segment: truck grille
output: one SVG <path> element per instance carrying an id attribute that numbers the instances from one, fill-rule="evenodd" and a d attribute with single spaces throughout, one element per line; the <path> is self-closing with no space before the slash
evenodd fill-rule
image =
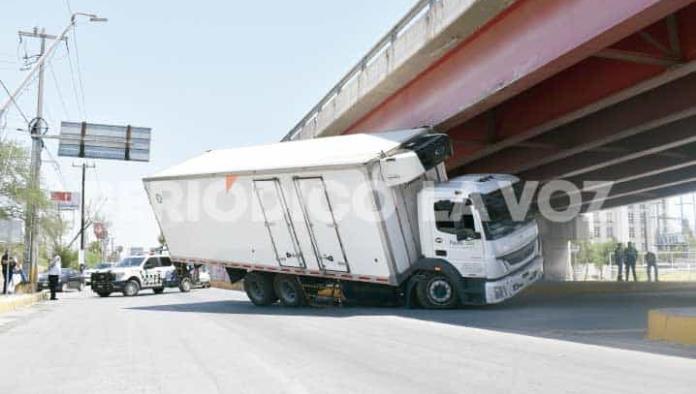
<path id="1" fill-rule="evenodd" d="M 536 247 L 537 239 L 535 238 L 525 246 L 517 250 L 502 257 L 507 263 L 511 265 L 515 265 L 520 263 L 528 259 L 535 251 Z"/>
<path id="2" fill-rule="evenodd" d="M 110 272 L 98 272 L 96 273 L 92 273 L 91 278 L 91 282 L 94 283 L 109 283 L 114 280 L 113 279 L 113 274 Z"/>

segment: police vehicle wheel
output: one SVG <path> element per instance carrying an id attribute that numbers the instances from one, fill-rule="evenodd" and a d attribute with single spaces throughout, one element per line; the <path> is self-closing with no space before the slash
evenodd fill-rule
<path id="1" fill-rule="evenodd" d="M 191 280 L 188 278 L 183 278 L 180 282 L 179 287 L 180 291 L 186 293 L 191 291 L 192 285 Z"/>
<path id="2" fill-rule="evenodd" d="M 446 309 L 456 307 L 458 303 L 458 296 L 454 284 L 447 276 L 440 274 L 433 274 L 420 281 L 416 289 L 418 300 L 423 307 L 429 309 Z"/>
<path id="3" fill-rule="evenodd" d="M 97 294 L 101 297 L 109 297 L 111 293 L 109 292 L 98 292 Z"/>
<path id="4" fill-rule="evenodd" d="M 138 294 L 140 287 L 137 281 L 130 279 L 132 280 L 128 280 L 124 286 L 123 293 L 124 296 L 134 296 Z"/>
<path id="5" fill-rule="evenodd" d="M 277 275 L 274 280 L 274 287 L 275 293 L 278 297 L 282 305 L 288 307 L 299 307 L 305 305 L 305 301 L 306 299 L 304 290 L 296 277 L 281 275 Z"/>
<path id="6" fill-rule="evenodd" d="M 161 294 L 163 293 L 165 289 L 163 287 L 161 288 L 153 288 L 154 295 L 155 294 Z"/>
<path id="7" fill-rule="evenodd" d="M 261 274 L 256 272 L 249 272 L 244 278 L 244 288 L 247 295 L 253 304 L 257 306 L 264 306 L 272 304 L 278 299 L 274 291 L 272 278 L 268 275 Z"/>

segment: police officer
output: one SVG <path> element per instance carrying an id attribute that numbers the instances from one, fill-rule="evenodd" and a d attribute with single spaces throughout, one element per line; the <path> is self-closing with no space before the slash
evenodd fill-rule
<path id="1" fill-rule="evenodd" d="M 647 272 L 648 281 L 652 281 L 652 277 L 651 274 L 653 270 L 655 275 L 654 280 L 655 282 L 659 281 L 658 276 L 658 269 L 656 259 L 656 255 L 652 251 L 648 251 L 645 255 L 645 259 Z"/>
<path id="2" fill-rule="evenodd" d="M 632 242 L 629 242 L 627 247 L 624 253 L 626 281 L 630 281 L 630 272 L 632 271 L 633 280 L 637 282 L 636 267 L 636 263 L 638 255 L 638 252 L 634 246 Z"/>
<path id="3" fill-rule="evenodd" d="M 9 255 L 9 251 L 6 250 L 1 259 L 1 264 L 3 280 L 3 294 L 7 294 L 7 289 L 12 281 L 12 279 L 14 268 L 11 263 L 11 260 Z"/>
<path id="4" fill-rule="evenodd" d="M 623 247 L 621 243 L 617 243 L 614 252 L 614 264 L 617 265 L 618 269 L 618 273 L 617 278 L 618 282 L 623 280 L 623 274 L 622 274 L 624 262 L 624 251 Z"/>
<path id="5" fill-rule="evenodd" d="M 51 295 L 50 300 L 57 300 L 56 293 L 62 269 L 61 264 L 61 257 L 57 254 L 52 260 L 49 266 L 48 275 L 50 294 Z"/>

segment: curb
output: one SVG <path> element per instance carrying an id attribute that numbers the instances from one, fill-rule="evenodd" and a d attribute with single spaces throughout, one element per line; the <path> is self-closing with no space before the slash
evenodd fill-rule
<path id="1" fill-rule="evenodd" d="M 641 293 L 696 290 L 696 283 L 674 282 L 612 282 L 614 281 L 598 282 L 543 282 L 537 283 L 525 290 L 524 295 L 552 295 L 557 296 L 568 295 L 591 294 L 598 294 L 603 293 L 607 294 L 626 293 Z"/>
<path id="2" fill-rule="evenodd" d="M 30 306 L 38 302 L 48 299 L 48 292 L 41 292 L 39 293 L 27 294 L 16 296 L 11 296 L 11 298 L 0 298 L 0 314 L 6 313 Z"/>
<path id="3" fill-rule="evenodd" d="M 663 341 L 685 345 L 696 345 L 696 308 L 677 308 L 673 309 L 664 309 L 650 310 L 648 314 L 648 328 L 646 338 L 650 340 L 654 340 Z"/>

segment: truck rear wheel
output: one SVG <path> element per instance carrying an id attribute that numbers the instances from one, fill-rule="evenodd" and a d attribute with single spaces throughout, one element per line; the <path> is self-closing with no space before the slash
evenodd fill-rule
<path id="1" fill-rule="evenodd" d="M 273 286 L 273 281 L 269 275 L 260 274 L 256 272 L 249 272 L 244 279 L 244 288 L 247 295 L 253 304 L 259 306 L 265 306 L 274 303 L 278 298 L 275 293 Z"/>
<path id="2" fill-rule="evenodd" d="M 306 301 L 304 290 L 296 277 L 284 275 L 277 275 L 274 280 L 274 287 L 275 293 L 278 297 L 282 305 L 288 307 L 299 307 L 305 305 L 305 299 Z"/>
<path id="3" fill-rule="evenodd" d="M 126 296 L 133 296 L 137 295 L 140 289 L 139 283 L 136 280 L 132 279 L 126 282 L 123 289 L 123 295 Z"/>
<path id="4" fill-rule="evenodd" d="M 416 291 L 418 300 L 422 306 L 428 309 L 447 309 L 456 307 L 458 303 L 458 297 L 455 285 L 447 276 L 440 274 L 431 274 L 419 282 Z"/>

